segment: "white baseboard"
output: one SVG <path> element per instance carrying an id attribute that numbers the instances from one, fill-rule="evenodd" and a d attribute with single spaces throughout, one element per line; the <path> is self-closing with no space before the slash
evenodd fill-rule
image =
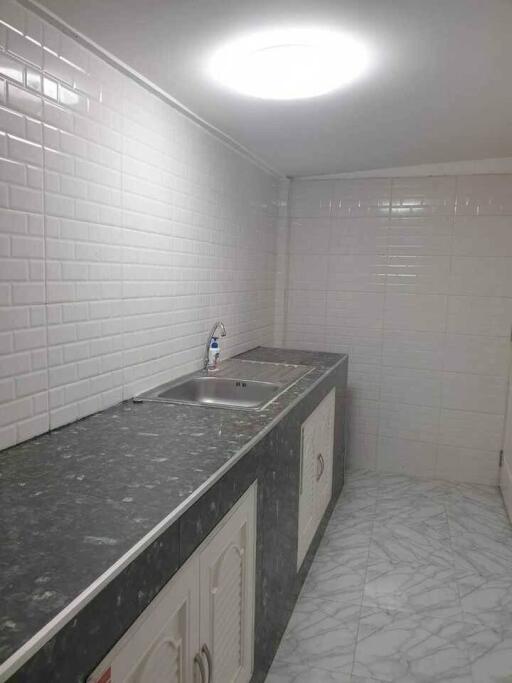
<path id="1" fill-rule="evenodd" d="M 505 459 L 501 468 L 500 473 L 500 486 L 502 494 L 509 517 L 512 522 L 512 468 L 510 464 L 509 465 Z"/>

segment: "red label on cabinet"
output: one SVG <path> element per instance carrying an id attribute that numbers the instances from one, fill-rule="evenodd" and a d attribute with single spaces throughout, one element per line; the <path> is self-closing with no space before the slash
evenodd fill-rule
<path id="1" fill-rule="evenodd" d="M 98 680 L 97 683 L 111 683 L 112 679 L 111 678 L 111 667 L 109 667 L 102 675 Z"/>

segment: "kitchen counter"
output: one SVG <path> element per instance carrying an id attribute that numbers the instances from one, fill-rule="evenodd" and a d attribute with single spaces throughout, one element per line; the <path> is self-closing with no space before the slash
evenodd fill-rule
<path id="1" fill-rule="evenodd" d="M 335 354 L 259 347 L 237 357 L 246 360 L 306 365 L 313 369 L 261 411 L 242 411 L 170 404 L 125 402 L 80 421 L 0 453 L 0 502 L 2 509 L 0 565 L 0 662 L 0 675 L 19 657 L 25 660 L 80 609 L 197 500 L 250 449 L 308 392 L 346 357 Z"/>

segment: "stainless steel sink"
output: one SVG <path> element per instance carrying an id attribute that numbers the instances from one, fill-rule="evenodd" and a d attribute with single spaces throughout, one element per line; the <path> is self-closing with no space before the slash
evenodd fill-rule
<path id="1" fill-rule="evenodd" d="M 218 374 L 210 376 L 204 372 L 199 372 L 160 386 L 153 390 L 144 393 L 134 398 L 134 402 L 145 402 L 176 403 L 190 405 L 247 410 L 261 409 L 311 370 L 308 367 L 250 361 L 233 360 L 224 363 Z"/>
<path id="2" fill-rule="evenodd" d="M 217 377 L 195 377 L 164 390 L 157 394 L 157 398 L 204 405 L 214 405 L 241 408 L 254 408 L 266 402 L 275 396 L 280 391 L 280 386 L 274 383 L 257 381 L 247 381 Z"/>

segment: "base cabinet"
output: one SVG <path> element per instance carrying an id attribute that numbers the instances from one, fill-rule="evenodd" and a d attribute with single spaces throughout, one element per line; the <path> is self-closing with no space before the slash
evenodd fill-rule
<path id="1" fill-rule="evenodd" d="M 249 683 L 253 668 L 256 507 L 256 484 L 253 484 L 240 500 L 142 614 L 89 678 L 87 683 Z"/>
<path id="2" fill-rule="evenodd" d="M 301 436 L 300 484 L 299 497 L 298 535 L 297 569 L 301 566 L 332 495 L 334 434 L 335 396 L 334 388 L 321 402 L 302 425 Z"/>
<path id="3" fill-rule="evenodd" d="M 255 501 L 248 500 L 203 549 L 199 556 L 200 578 L 200 640 L 204 654 L 204 647 L 210 649 L 209 674 L 205 683 L 245 683 L 250 680 L 253 668 L 255 559 Z"/>

